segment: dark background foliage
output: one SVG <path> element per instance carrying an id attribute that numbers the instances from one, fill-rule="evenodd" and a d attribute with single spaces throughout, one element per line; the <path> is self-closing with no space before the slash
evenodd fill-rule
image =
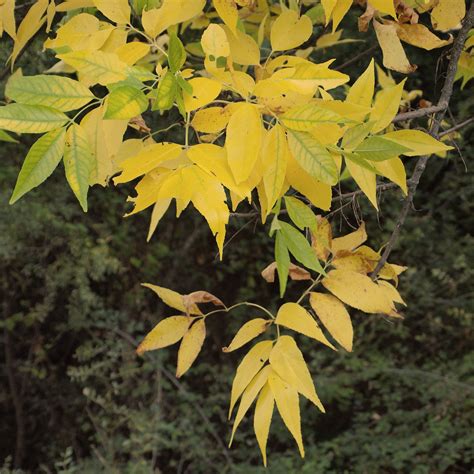
<path id="1" fill-rule="evenodd" d="M 19 145 L 0 143 L 0 289 L 2 318 L 0 322 L 0 463 L 4 462 L 2 473 L 21 472 L 99 473 L 263 473 L 250 417 L 242 424 L 232 450 L 226 448 L 231 426 L 226 418 L 231 379 L 243 352 L 226 356 L 221 350 L 245 318 L 254 316 L 247 310 L 212 318 L 204 349 L 193 369 L 179 382 L 173 377 L 176 347 L 138 358 L 133 351 L 137 342 L 161 317 L 172 314 L 139 282 L 151 282 L 185 292 L 206 288 L 229 304 L 245 299 L 277 307 L 277 287 L 265 283 L 258 274 L 272 257 L 271 242 L 261 225 L 241 219 L 232 219 L 223 263 L 217 260 L 214 241 L 204 221 L 191 210 L 177 221 L 169 212 L 151 243 L 146 244 L 147 212 L 123 220 L 129 188 L 92 188 L 89 214 L 83 214 L 68 187 L 60 167 L 49 181 L 10 208 L 7 202 L 31 138 L 25 135 Z M 469 473 L 473 465 L 473 361 L 472 345 L 474 189 L 470 159 L 474 154 L 473 125 L 463 130 L 455 151 L 446 159 L 432 158 L 415 200 L 416 212 L 412 212 L 391 260 L 411 267 L 401 278 L 400 291 L 408 304 L 403 321 L 389 321 L 379 317 L 354 313 L 355 347 L 353 354 L 330 351 L 300 339 L 327 412 L 324 416 L 304 401 L 302 406 L 306 459 L 300 461 L 289 434 L 275 415 L 269 442 L 270 473 Z M 334 231 L 348 232 L 361 218 L 367 222 L 371 245 L 376 249 L 387 240 L 400 208 L 401 194 L 395 190 L 380 196 L 381 211 L 378 216 L 363 197 L 333 215 Z M 422 54 L 413 48 L 407 48 L 412 60 L 419 65 L 419 72 L 409 79 L 406 89 L 422 89 L 427 100 L 434 100 L 442 84 L 436 72 L 445 66 L 445 50 Z M 474 113 L 474 101 L 470 87 L 455 92 L 451 112 L 458 123 Z M 40 53 L 40 37 L 18 63 L 29 75 L 43 70 L 52 59 Z M 368 48 L 370 36 L 367 43 L 341 46 L 316 53 L 316 60 L 337 56 L 339 65 Z M 345 69 L 353 78 L 367 66 L 368 55 Z M 355 15 L 345 19 L 346 37 L 354 36 Z M 9 47 L 6 41 L 0 42 L 0 59 L 6 59 Z M 302 288 L 293 284 L 288 296 Z M 380 65 L 380 52 L 374 52 Z"/>

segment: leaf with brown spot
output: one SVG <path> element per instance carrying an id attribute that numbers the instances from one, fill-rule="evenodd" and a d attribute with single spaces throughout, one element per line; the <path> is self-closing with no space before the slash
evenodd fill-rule
<path id="1" fill-rule="evenodd" d="M 289 276 L 291 280 L 298 281 L 307 280 L 311 280 L 311 276 L 309 272 L 303 268 L 296 265 L 290 262 L 289 271 Z M 275 275 L 277 268 L 276 262 L 272 262 L 261 272 L 261 276 L 269 283 L 273 283 L 275 280 Z"/>
<path id="2" fill-rule="evenodd" d="M 183 295 L 183 301 L 186 308 L 192 308 L 195 304 L 210 303 L 216 306 L 220 306 L 225 307 L 225 304 L 218 298 L 214 295 L 206 291 L 196 291 L 186 295 Z"/>

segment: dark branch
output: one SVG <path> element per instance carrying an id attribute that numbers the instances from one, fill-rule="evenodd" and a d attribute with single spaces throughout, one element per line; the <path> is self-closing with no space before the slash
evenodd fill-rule
<path id="1" fill-rule="evenodd" d="M 429 133 L 434 137 L 438 137 L 441 122 L 443 119 L 449 104 L 453 91 L 453 87 L 457 69 L 457 64 L 469 31 L 472 27 L 474 22 L 474 1 L 472 1 L 468 12 L 463 21 L 463 25 L 456 39 L 453 44 L 446 74 L 446 77 L 437 106 L 440 108 L 431 124 Z M 426 167 L 430 155 L 421 157 L 418 161 L 410 181 L 408 190 L 408 194 L 404 201 L 403 206 L 392 234 L 376 267 L 371 276 L 374 280 L 386 262 L 396 243 L 399 237 L 400 231 L 405 221 L 413 202 L 414 197 L 421 177 Z"/>

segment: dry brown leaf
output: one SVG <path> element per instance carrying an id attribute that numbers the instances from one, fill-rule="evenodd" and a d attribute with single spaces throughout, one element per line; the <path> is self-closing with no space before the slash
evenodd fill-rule
<path id="1" fill-rule="evenodd" d="M 225 307 L 225 304 L 218 298 L 214 295 L 206 291 L 196 291 L 189 294 L 183 296 L 183 301 L 186 308 L 191 308 L 194 304 L 207 303 L 211 303 L 217 306 L 221 306 Z"/>
<path id="2" fill-rule="evenodd" d="M 311 280 L 311 276 L 309 272 L 303 268 L 296 265 L 290 262 L 289 271 L 289 276 L 291 280 L 298 281 L 307 280 Z M 261 272 L 261 276 L 269 283 L 273 283 L 275 280 L 275 275 L 277 268 L 276 262 L 272 262 Z"/>

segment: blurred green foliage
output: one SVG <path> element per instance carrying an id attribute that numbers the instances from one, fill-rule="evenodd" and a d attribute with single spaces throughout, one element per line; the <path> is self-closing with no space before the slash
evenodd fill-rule
<path id="1" fill-rule="evenodd" d="M 302 406 L 306 459 L 300 461 L 282 421 L 275 417 L 269 443 L 270 465 L 264 471 L 249 420 L 243 423 L 232 451 L 226 447 L 230 432 L 227 410 L 231 379 L 242 353 L 226 355 L 221 352 L 243 319 L 254 316 L 243 311 L 213 317 L 205 346 L 194 368 L 179 382 L 173 377 L 176 347 L 138 358 L 133 351 L 137 341 L 164 315 L 170 314 L 140 282 L 151 282 L 186 292 L 206 288 L 229 304 L 242 299 L 258 301 L 276 307 L 278 288 L 265 283 L 258 274 L 271 258 L 271 243 L 260 225 L 240 219 L 232 220 L 223 264 L 218 261 L 212 236 L 200 217 L 189 211 L 178 221 L 168 214 L 150 245 L 145 242 L 148 221 L 146 214 L 124 219 L 126 188 L 92 189 L 89 213 L 84 216 L 67 186 L 59 168 L 47 182 L 11 208 L 7 202 L 23 158 L 30 143 L 23 137 L 20 145 L 0 144 L 0 290 L 2 307 L 0 364 L 2 379 L 0 387 L 0 459 L 5 459 L 1 474 L 26 472 L 65 473 L 263 473 L 469 473 L 474 465 L 472 318 L 473 314 L 474 192 L 472 170 L 466 171 L 458 152 L 445 159 L 432 158 L 416 198 L 416 211 L 410 215 L 392 260 L 411 267 L 401 278 L 400 290 L 408 305 L 401 322 L 354 313 L 355 353 L 332 352 L 301 339 L 326 412 L 324 416 L 307 404 Z M 400 207 L 401 195 L 394 191 L 382 195 L 379 219 L 364 198 L 334 216 L 333 224 L 345 232 L 355 220 L 354 211 L 367 222 L 372 247 L 386 242 Z M 473 91 L 456 92 L 452 112 L 459 122 L 474 113 Z M 408 89 L 422 89 L 429 99 L 440 89 L 436 77 L 420 73 L 408 81 Z M 29 74 L 44 69 L 50 58 L 33 55 L 41 47 L 39 42 L 19 61 Z M 357 44 L 321 52 L 321 57 L 351 58 L 367 46 Z M 465 159 L 474 154 L 473 126 L 466 128 L 458 144 Z M 424 71 L 435 71 L 437 56 L 412 51 Z M 349 67 L 349 74 L 357 75 L 365 66 L 365 58 Z M 0 43 L 1 55 L 6 56 L 5 43 Z"/>

